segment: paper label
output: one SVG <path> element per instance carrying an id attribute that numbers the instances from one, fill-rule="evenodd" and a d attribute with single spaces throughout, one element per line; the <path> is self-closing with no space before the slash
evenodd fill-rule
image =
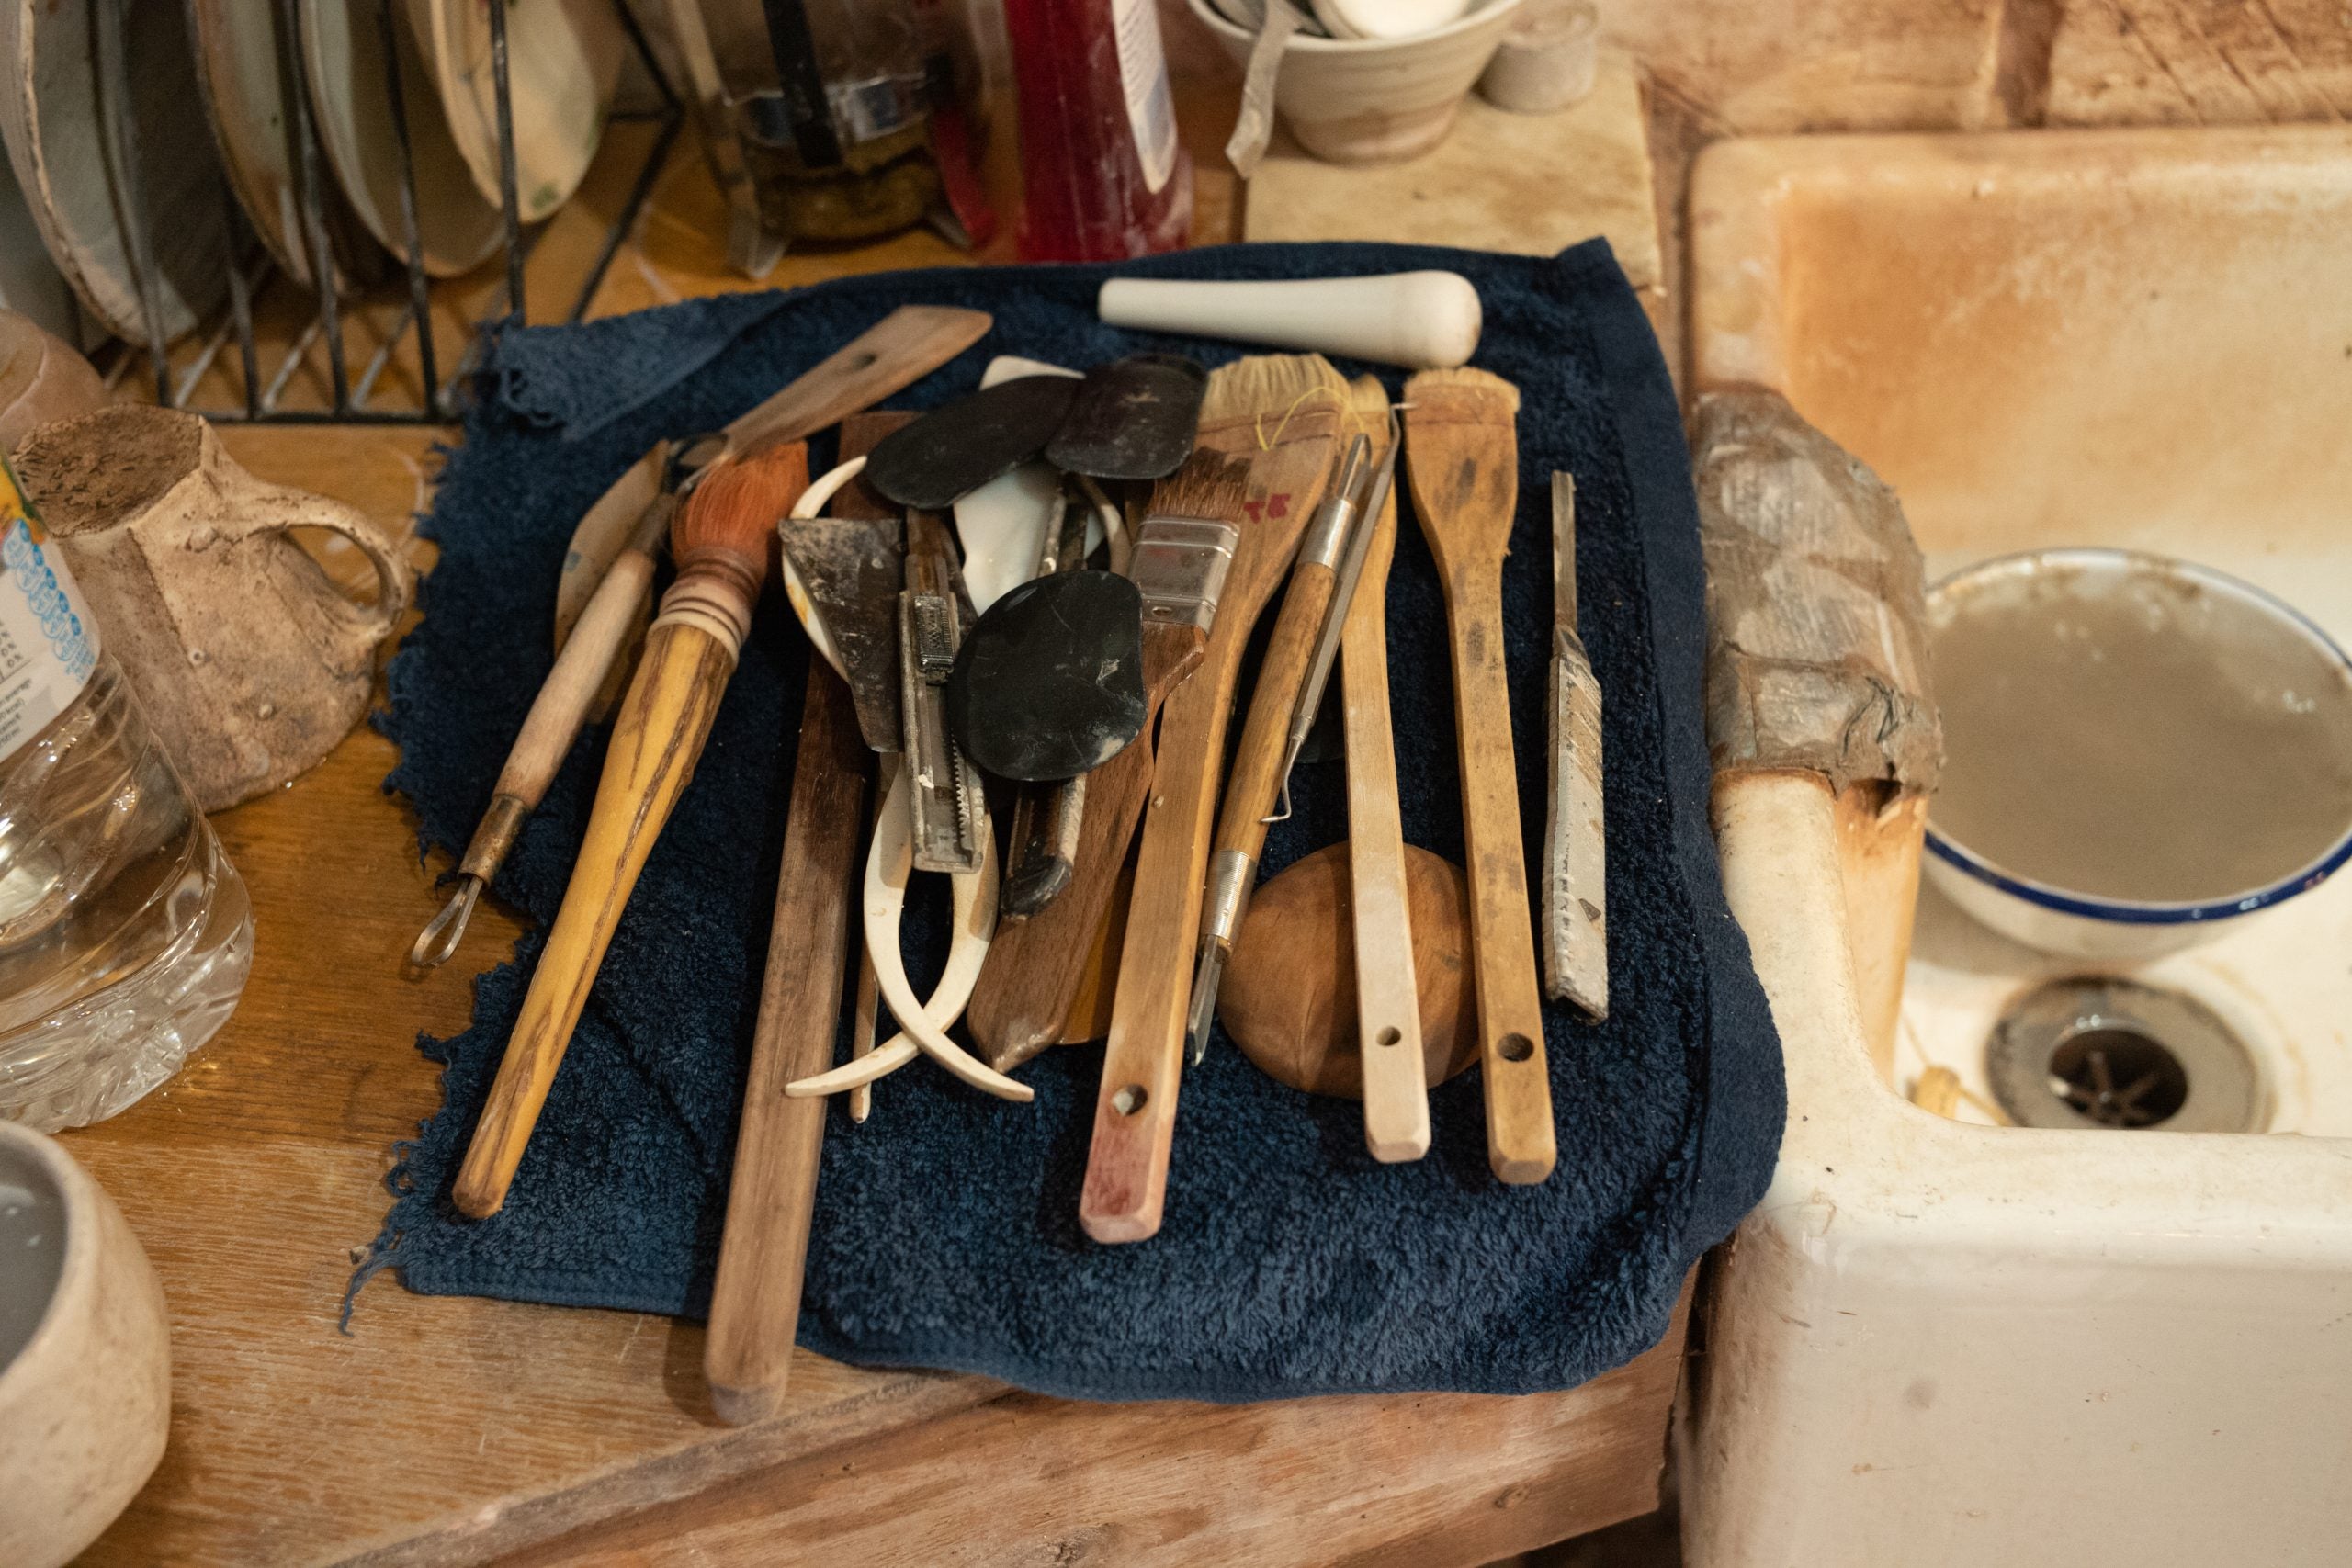
<path id="1" fill-rule="evenodd" d="M 50 539 L 5 463 L 0 467 L 0 761 L 12 756 L 74 703 L 90 680 L 100 648 L 96 625 L 54 542 Z"/>
<path id="2" fill-rule="evenodd" d="M 1169 73 L 1158 23 L 1155 0 L 1111 0 L 1125 101 L 1142 170 L 1150 193 L 1159 194 L 1171 175 L 1179 148 Z"/>

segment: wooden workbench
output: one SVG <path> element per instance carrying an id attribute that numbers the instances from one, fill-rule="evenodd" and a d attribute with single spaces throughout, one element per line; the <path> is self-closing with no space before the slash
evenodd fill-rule
<path id="1" fill-rule="evenodd" d="M 410 1295 L 387 1277 L 364 1292 L 347 1337 L 336 1327 L 346 1279 L 386 1213 L 391 1147 L 438 1106 L 437 1069 L 414 1050 L 418 1032 L 448 1036 L 467 1024 L 473 975 L 506 957 L 519 924 L 488 900 L 454 962 L 420 981 L 401 976 L 400 956 L 440 900 L 402 805 L 379 790 L 395 750 L 364 728 L 307 777 L 214 820 L 254 898 L 258 933 L 254 976 L 235 1017 L 179 1077 L 123 1115 L 66 1139 L 127 1213 L 162 1275 L 173 1319 L 173 1434 L 157 1475 L 85 1561 L 106 1565 L 454 1562 L 779 1564 L 1104 1563 L 1182 1565 L 1384 1562 L 1468 1568 L 1652 1509 L 1684 1328 L 1633 1364 L 1571 1393 L 1519 1398 L 1404 1394 L 1227 1407 L 1177 1404 L 1093 1405 L 1036 1398 L 977 1377 L 857 1370 L 801 1354 L 784 1416 L 745 1430 L 716 1423 L 701 1380 L 701 1325 L 656 1316 Z M 229 449 L 259 475 L 344 499 L 404 536 L 429 495 L 435 429 L 226 427 Z M 680 148 L 639 230 L 598 295 L 598 313 L 732 287 L 716 249 L 719 205 L 691 147 Z M 620 146 L 532 256 L 533 291 L 553 306 L 635 159 Z M 1185 92 L 1184 122 L 1201 168 L 1201 237 L 1230 232 L 1230 186 L 1215 154 L 1230 105 Z M 864 251 L 788 258 L 771 283 L 962 259 L 920 233 Z"/>

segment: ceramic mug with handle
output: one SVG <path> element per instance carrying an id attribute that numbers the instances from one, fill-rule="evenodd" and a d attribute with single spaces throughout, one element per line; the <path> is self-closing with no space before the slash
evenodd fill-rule
<path id="1" fill-rule="evenodd" d="M 288 781 L 319 762 L 361 716 L 372 691 L 376 649 L 409 604 L 413 573 L 392 541 L 355 509 L 322 497 L 260 480 L 234 462 L 205 420 L 183 412 L 125 404 L 38 428 L 14 457 L 19 479 L 63 550 L 97 620 L 103 648 L 118 660 L 202 810 L 219 810 Z M 355 547 L 374 570 L 374 602 L 355 603 L 293 532 L 319 530 L 332 549 Z"/>

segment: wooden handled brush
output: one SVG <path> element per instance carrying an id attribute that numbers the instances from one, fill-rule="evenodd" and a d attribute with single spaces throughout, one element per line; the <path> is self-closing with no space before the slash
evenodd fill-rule
<path id="1" fill-rule="evenodd" d="M 1243 650 L 1332 477 L 1338 435 L 1350 398 L 1346 381 L 1319 355 L 1247 357 L 1211 373 L 1198 444 L 1249 462 L 1250 472 L 1238 546 L 1202 668 L 1168 700 L 1161 720 L 1156 767 L 1141 840 L 1080 1208 L 1081 1225 L 1098 1242 L 1145 1240 L 1159 1228 L 1182 1061 L 1185 1023 L 1226 732 Z"/>
<path id="2" fill-rule="evenodd" d="M 1487 371 L 1463 369 L 1422 372 L 1407 382 L 1403 397 L 1406 447 L 1415 506 L 1443 583 L 1453 658 L 1476 1012 L 1490 1166 L 1503 1182 L 1541 1182 L 1557 1159 L 1539 980 L 1525 863 L 1504 652 L 1502 576 L 1517 506 L 1516 388 Z"/>
<path id="3" fill-rule="evenodd" d="M 459 1211 L 478 1218 L 495 1213 L 502 1204 L 630 892 L 671 810 L 690 778 L 740 650 L 766 571 L 771 530 L 807 485 L 806 448 L 795 443 L 718 470 L 697 488 L 678 515 L 672 543 L 678 576 L 664 595 L 639 665 L 616 721 L 588 829 L 565 896 L 453 1190 Z"/>

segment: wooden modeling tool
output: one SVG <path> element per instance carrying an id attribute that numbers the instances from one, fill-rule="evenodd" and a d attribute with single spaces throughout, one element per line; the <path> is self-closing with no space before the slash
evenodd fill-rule
<path id="1" fill-rule="evenodd" d="M 1035 916 L 1000 930 L 968 1010 L 970 1029 L 990 1064 L 1004 1071 L 1060 1040 L 1113 906 L 1135 830 L 1155 784 L 1154 719 L 1202 663 L 1229 603 L 1231 573 L 1247 533 L 1248 465 L 1205 451 L 1155 487 L 1146 518 L 1138 528 L 1130 570 L 1144 601 L 1142 659 L 1147 716 L 1136 741 L 1086 777 L 1086 797 L 1065 888 Z"/>
<path id="2" fill-rule="evenodd" d="M 1310 853 L 1261 884 L 1251 903 L 1218 998 L 1220 1021 L 1252 1064 L 1276 1080 L 1308 1092 L 1365 1100 L 1375 1089 L 1366 1075 L 1399 1062 L 1409 1072 L 1426 1128 L 1426 1091 L 1478 1061 L 1469 982 L 1466 878 L 1459 868 L 1430 852 L 1405 845 L 1397 863 L 1410 909 L 1413 950 L 1396 964 L 1415 991 L 1405 999 L 1413 1032 L 1386 1045 L 1362 1039 L 1358 998 L 1366 972 L 1353 942 L 1351 841 Z M 1372 1149 L 1376 1159 L 1417 1158 Z"/>
<path id="3" fill-rule="evenodd" d="M 1362 528 L 1363 552 L 1340 642 L 1349 829 L 1347 857 L 1354 1010 L 1350 1020 L 1359 1059 L 1366 1145 L 1374 1158 L 1386 1162 L 1418 1159 L 1427 1153 L 1431 1136 L 1426 1089 L 1436 1081 L 1419 1070 L 1424 1048 L 1430 1013 L 1431 989 L 1443 976 L 1426 972 L 1431 963 L 1460 963 L 1461 930 L 1442 933 L 1425 929 L 1431 915 L 1411 897 L 1417 886 L 1408 868 L 1426 852 L 1409 851 L 1403 839 L 1387 670 L 1385 591 L 1396 538 L 1398 503 L 1392 484 Z M 1385 416 L 1387 395 L 1368 377 L 1356 382 L 1359 410 L 1370 392 Z M 1392 416 L 1385 421 L 1384 461 L 1394 466 L 1398 434 Z"/>
<path id="4" fill-rule="evenodd" d="M 664 595 L 640 665 L 616 718 L 588 828 L 573 873 L 453 1189 L 458 1210 L 477 1219 L 495 1213 L 502 1205 L 634 883 L 695 763 L 741 646 L 767 567 L 769 532 L 807 484 L 806 448 L 793 443 L 714 473 L 680 509 L 672 547 L 678 576 Z"/>
<path id="5" fill-rule="evenodd" d="M 419 935 L 409 954 L 410 964 L 420 970 L 436 967 L 455 953 L 483 889 L 494 877 L 530 813 L 539 805 L 636 628 L 642 604 L 650 595 L 662 541 L 676 509 L 675 498 L 663 495 L 644 507 L 635 528 L 588 601 L 573 636 L 564 643 L 519 732 L 494 785 L 492 798 L 457 868 L 457 886 L 445 907 Z"/>
<path id="6" fill-rule="evenodd" d="M 848 958 L 860 837 L 843 827 L 865 818 L 875 755 L 864 744 L 851 691 L 824 659 L 810 659 L 771 931 L 705 1348 L 705 1369 L 717 1415 L 734 1425 L 775 1415 L 786 1385 L 793 1351 L 826 1113 L 822 1100 L 788 1099 L 786 1084 L 826 1068 L 831 1059 Z M 841 445 L 844 458 L 861 456 L 892 426 L 891 416 L 854 415 L 843 423 Z M 836 496 L 835 510 L 860 515 L 891 514 L 890 509 L 853 483 Z M 869 1045 L 875 1002 L 864 999 Z"/>
<path id="7" fill-rule="evenodd" d="M 875 757 L 861 742 L 848 688 L 822 660 L 811 659 L 763 979 L 703 1358 L 714 1409 L 720 1419 L 738 1426 L 775 1414 L 786 1385 L 793 1351 L 826 1112 L 822 1100 L 794 1100 L 784 1092 L 786 1082 L 824 1069 L 831 1059 L 849 953 L 850 916 L 865 793 Z"/>
<path id="8" fill-rule="evenodd" d="M 901 306 L 781 389 L 726 425 L 716 439 L 692 443 L 684 453 L 700 474 L 776 445 L 804 438 L 888 397 L 943 366 L 986 335 L 993 322 L 988 312 L 935 306 Z M 660 488 L 666 456 L 659 446 L 624 474 L 590 510 L 575 531 L 558 581 L 556 638 L 560 649 L 629 530 L 628 525 Z M 627 497 L 640 494 L 645 498 L 629 506 Z"/>
<path id="9" fill-rule="evenodd" d="M 1316 511 L 1297 556 L 1265 651 L 1226 787 L 1209 864 L 1207 899 L 1187 1018 L 1186 1052 L 1191 1066 L 1202 1061 L 1211 1036 L 1218 985 L 1256 884 L 1258 863 L 1292 759 L 1307 726 L 1296 717 L 1307 696 L 1319 641 L 1334 609 L 1340 568 L 1370 478 L 1368 437 L 1354 435 L 1338 479 Z"/>
<path id="10" fill-rule="evenodd" d="M 1329 485 L 1348 411 L 1348 385 L 1320 355 L 1249 357 L 1213 371 L 1200 430 L 1201 446 L 1250 460 L 1246 517 L 1202 667 L 1166 704 L 1138 858 L 1080 1207 L 1081 1225 L 1098 1242 L 1136 1241 L 1156 1234 L 1160 1223 L 1182 1069 L 1185 1020 L 1227 728 L 1242 651 Z"/>
<path id="11" fill-rule="evenodd" d="M 1575 485 L 1569 473 L 1554 473 L 1551 496 L 1554 532 L 1555 626 L 1548 711 L 1549 768 L 1543 891 L 1544 954 L 1546 992 L 1553 999 L 1569 999 L 1595 1021 L 1606 1019 L 1608 1004 L 1605 836 L 1603 823 L 1600 691 L 1578 635 L 1575 547 Z"/>
<path id="12" fill-rule="evenodd" d="M 1422 372 L 1408 381 L 1404 393 L 1406 446 L 1413 500 L 1444 587 L 1451 644 L 1465 849 L 1472 898 L 1470 928 L 1489 1163 L 1499 1180 L 1514 1185 L 1542 1181 L 1555 1168 L 1556 1146 L 1522 838 L 1504 652 L 1501 581 L 1517 502 L 1516 388 L 1487 371 L 1463 369 Z"/>

